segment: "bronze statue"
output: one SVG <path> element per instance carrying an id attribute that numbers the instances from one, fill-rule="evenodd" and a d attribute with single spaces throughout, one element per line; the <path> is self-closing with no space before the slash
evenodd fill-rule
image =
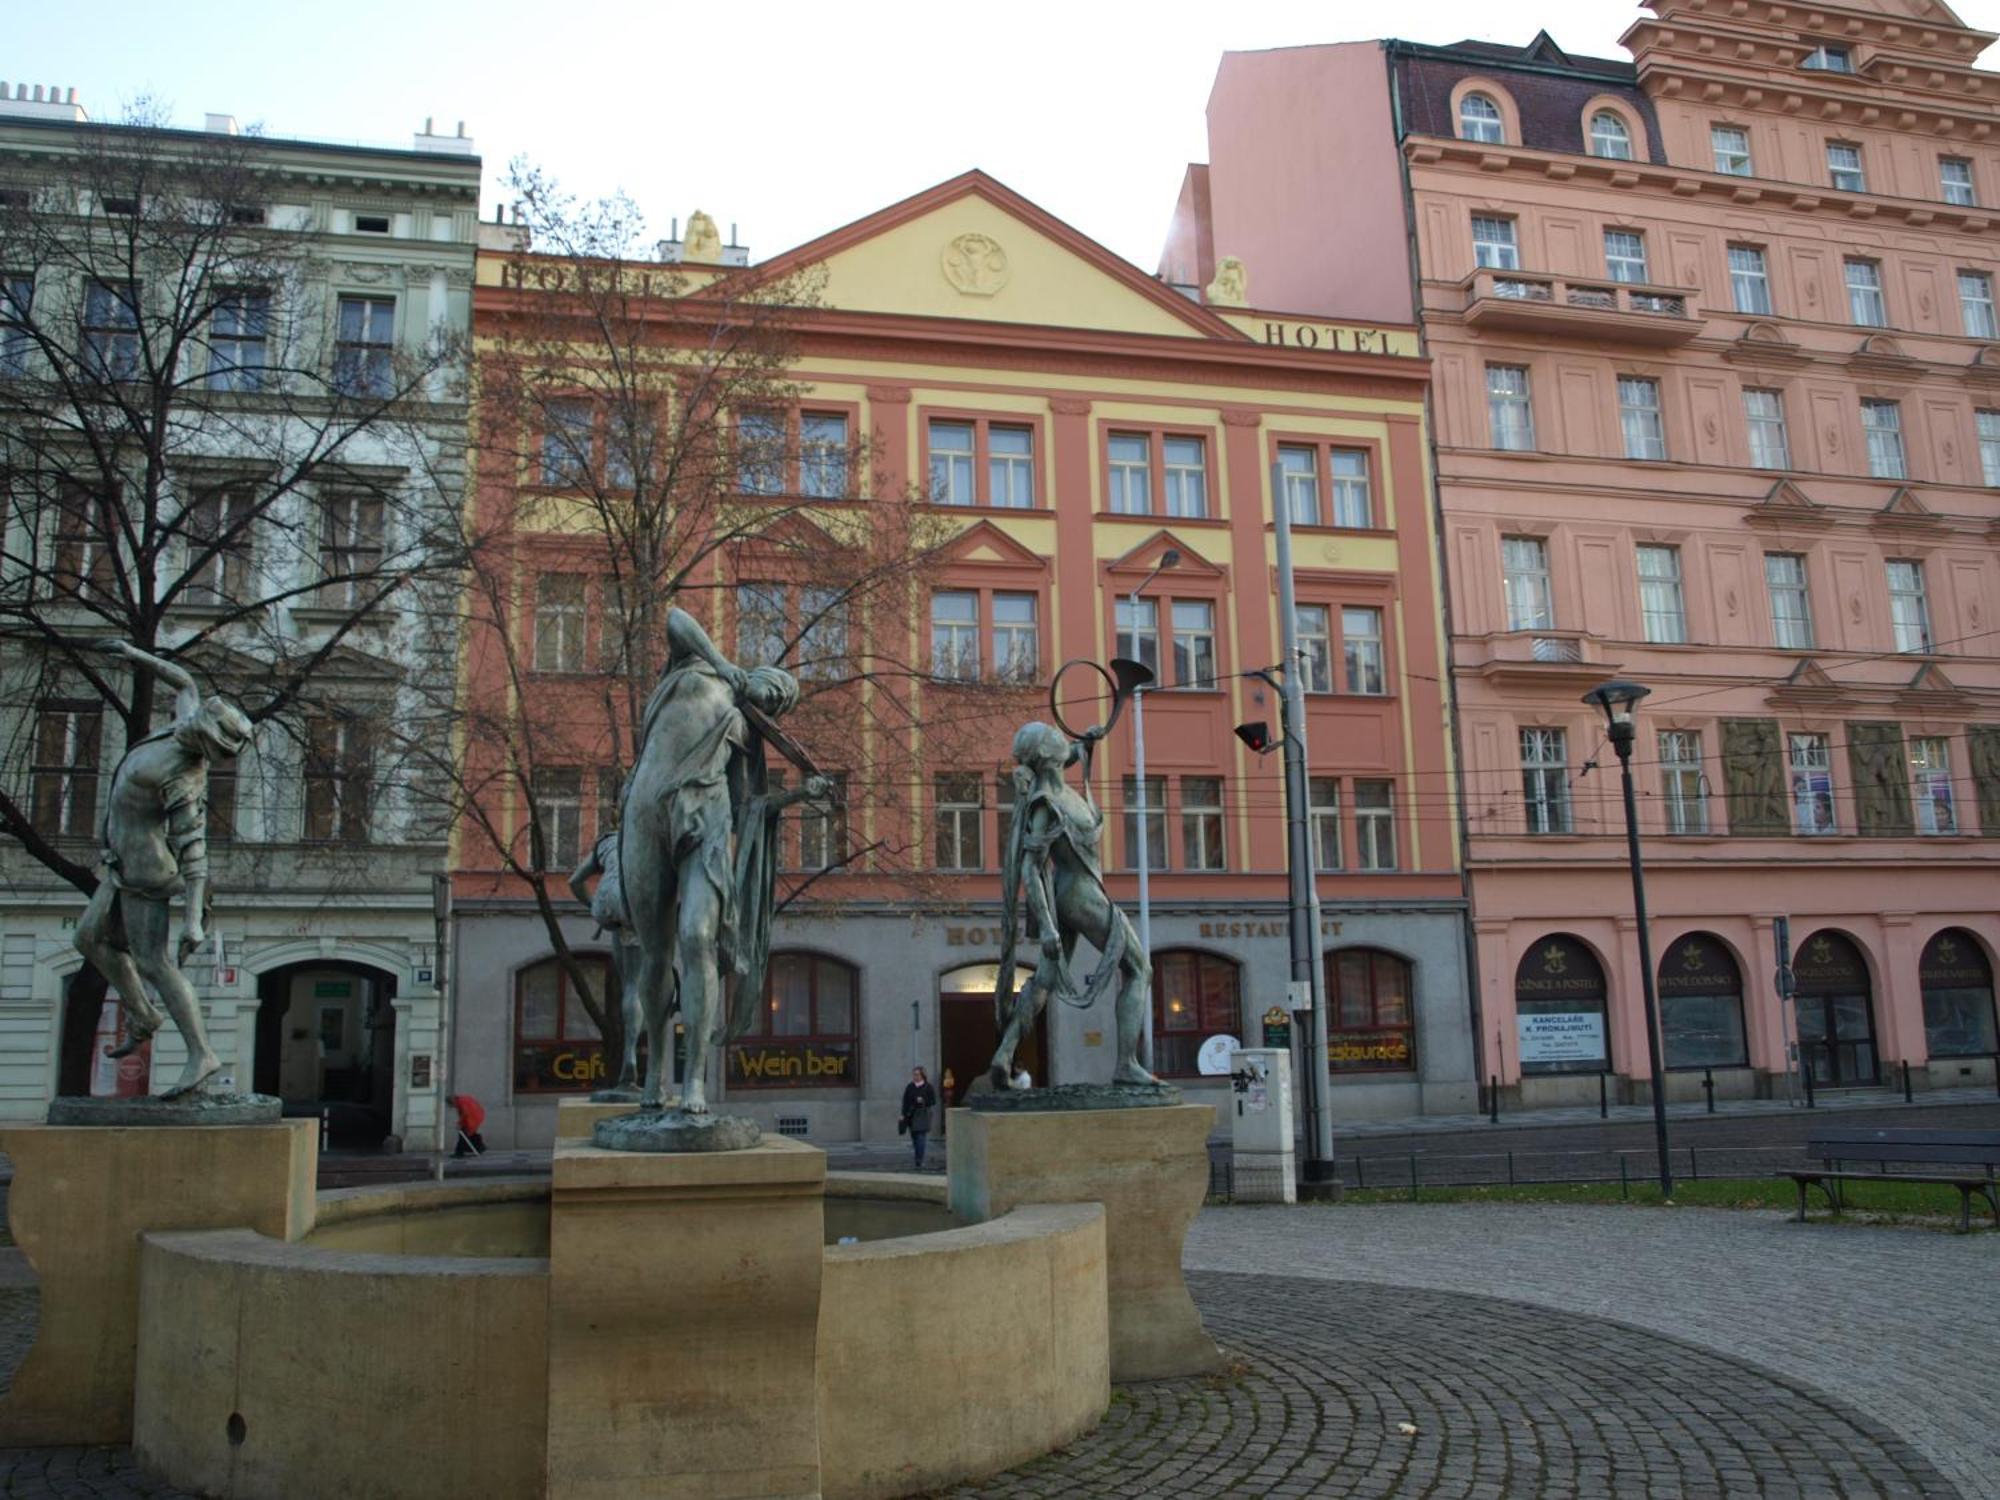
<path id="1" fill-rule="evenodd" d="M 645 711 L 638 760 L 624 787 L 617 858 L 623 925 L 638 948 L 636 991 L 646 1024 L 649 1052 L 642 1102 L 649 1109 L 663 1108 L 672 1052 L 669 1022 L 677 1010 L 686 1036 L 685 1076 L 679 1107 L 690 1114 L 706 1114 L 705 1072 L 710 1050 L 747 1032 L 763 1000 L 775 892 L 777 820 L 785 805 L 826 797 L 830 785 L 773 722 L 797 705 L 798 685 L 789 673 L 768 665 L 746 670 L 724 657 L 695 619 L 677 607 L 668 613 L 668 666 Z M 792 792 L 771 794 L 764 765 L 767 742 L 806 773 L 807 781 Z M 735 980 L 729 1015 L 720 1012 L 724 975 Z"/>
<path id="2" fill-rule="evenodd" d="M 1075 737 L 1047 723 L 1032 722 L 1019 729 L 1013 741 L 1015 800 L 1002 867 L 1002 947 L 995 995 L 1003 1030 L 988 1073 L 996 1090 L 1013 1088 L 1015 1048 L 1052 995 L 1080 1007 L 1089 1007 L 1116 982 L 1114 1085 L 1149 1085 L 1157 1082 L 1138 1056 L 1150 994 L 1151 966 L 1126 915 L 1112 903 L 1104 884 L 1099 849 L 1105 818 L 1090 795 L 1090 762 L 1095 747 L 1113 728 L 1130 693 L 1152 677 L 1138 662 L 1114 661 L 1117 683 L 1108 721 Z M 1020 905 L 1024 898 L 1039 958 L 1018 996 L 1013 992 Z M 1100 951 L 1099 963 L 1080 992 L 1068 970 L 1078 937 L 1086 938 Z M 1064 770 L 1080 760 L 1084 768 L 1081 794 L 1066 783 Z"/>
<path id="3" fill-rule="evenodd" d="M 174 723 L 129 745 L 112 776 L 102 826 L 101 880 L 77 926 L 74 944 L 116 991 L 128 1017 L 128 1040 L 109 1055 L 122 1056 L 137 1050 L 159 1030 L 164 1018 L 146 991 L 149 984 L 186 1044 L 188 1058 L 181 1076 L 165 1097 L 176 1098 L 203 1090 L 222 1068 L 207 1039 L 196 994 L 178 965 L 207 941 L 208 874 L 206 836 L 208 770 L 212 760 L 236 756 L 251 738 L 252 725 L 241 709 L 219 697 L 202 698 L 191 675 L 180 666 L 118 640 L 103 649 L 153 672 L 176 689 Z M 178 895 L 185 901 L 178 954 L 169 956 L 170 902 Z"/>

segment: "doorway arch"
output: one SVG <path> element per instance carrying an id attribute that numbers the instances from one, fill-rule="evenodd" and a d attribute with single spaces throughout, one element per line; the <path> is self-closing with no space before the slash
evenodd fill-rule
<path id="1" fill-rule="evenodd" d="M 1571 933 L 1551 933 L 1530 944 L 1517 965 L 1515 984 L 1518 1059 L 1522 1075 L 1598 1074 L 1609 1071 L 1608 988 L 1602 964 L 1591 946 Z"/>
<path id="2" fill-rule="evenodd" d="M 256 1092 L 279 1096 L 288 1116 L 326 1116 L 331 1145 L 374 1149 L 392 1128 L 395 1076 L 395 974 L 370 965 L 331 957 L 283 965 L 259 974 L 253 1081 Z"/>
<path id="3" fill-rule="evenodd" d="M 959 966 L 943 973 L 938 980 L 938 1055 L 936 1079 L 940 1100 L 947 1108 L 962 1104 L 974 1085 L 984 1078 L 1000 1037 L 994 999 L 999 980 L 998 965 L 990 962 Z M 1025 1069 L 1037 1085 L 1053 1084 L 1048 1035 L 1048 1006 L 1044 1006 L 1031 1029 L 1023 1036 L 1016 1053 L 1016 1066 Z"/>
<path id="4" fill-rule="evenodd" d="M 1978 937 L 1965 929 L 1947 927 L 1932 937 L 1923 950 L 1919 966 L 1928 1055 L 1941 1058 L 1990 1056 L 1999 1047 L 1992 965 Z"/>
<path id="5" fill-rule="evenodd" d="M 1715 933 L 1694 930 L 1666 947 L 1658 963 L 1657 981 L 1664 1046 L 1664 1064 L 1669 1069 L 1746 1067 L 1748 1061 L 1743 1009 L 1744 982 L 1734 953 Z"/>
<path id="6" fill-rule="evenodd" d="M 1846 1087 L 1874 1085 L 1879 1078 L 1872 1010 L 1872 982 L 1865 956 L 1853 939 L 1836 929 L 1822 929 L 1803 940 L 1793 960 L 1798 1041 L 1802 1063 L 1811 1068 L 1816 1087 Z"/>

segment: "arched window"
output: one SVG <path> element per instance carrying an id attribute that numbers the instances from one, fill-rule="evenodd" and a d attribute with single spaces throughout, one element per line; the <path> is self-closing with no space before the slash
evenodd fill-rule
<path id="1" fill-rule="evenodd" d="M 559 961 L 553 957 L 522 969 L 516 976 L 514 1092 L 519 1093 L 584 1093 L 610 1083 L 601 1035 Z M 615 993 L 610 964 L 604 955 L 586 954 L 577 956 L 600 1006 Z"/>
<path id="2" fill-rule="evenodd" d="M 1872 979 L 1864 956 L 1849 936 L 1827 928 L 1804 939 L 1793 959 L 1797 1037 L 1802 1059 L 1820 1087 L 1874 1085 L 1879 1075 L 1872 1022 Z"/>
<path id="3" fill-rule="evenodd" d="M 835 958 L 804 952 L 772 953 L 766 975 L 765 1001 L 755 1025 L 728 1048 L 727 1082 L 730 1089 L 856 1087 L 859 1083 L 857 1036 L 859 1001 L 858 970 Z"/>
<path id="4" fill-rule="evenodd" d="M 1666 1064 L 1669 1068 L 1743 1067 L 1748 1064 L 1743 1017 L 1743 986 L 1739 968 L 1730 950 L 1713 934 L 1695 931 L 1678 940 L 1659 959 L 1657 980 Z"/>
<path id="5" fill-rule="evenodd" d="M 1597 1073 L 1608 1069 L 1607 988 L 1602 968 L 1592 950 L 1575 936 L 1552 933 L 1532 945 L 1517 965 L 1516 996 L 1518 1057 L 1523 1075 Z"/>
<path id="6" fill-rule="evenodd" d="M 1325 954 L 1330 1066 L 1335 1073 L 1414 1070 L 1415 1066 L 1411 964 L 1385 951 L 1357 946 Z"/>
<path id="7" fill-rule="evenodd" d="M 1590 154 L 1602 158 L 1630 160 L 1633 156 L 1633 144 L 1630 130 L 1623 118 L 1612 110 L 1601 110 L 1594 114 L 1590 122 L 1589 141 Z"/>
<path id="8" fill-rule="evenodd" d="M 1187 1077 L 1198 1076 L 1197 1057 L 1200 1046 L 1210 1035 L 1223 1034 L 1241 1038 L 1239 966 L 1224 957 L 1193 950 L 1156 951 L 1153 962 L 1154 1072 L 1160 1076 Z"/>
<path id="9" fill-rule="evenodd" d="M 1461 100 L 1459 108 L 1459 136 L 1471 142 L 1502 143 L 1504 139 L 1504 125 L 1502 113 L 1494 100 L 1483 93 L 1468 93 Z"/>
<path id="10" fill-rule="evenodd" d="M 1976 938 L 1962 929 L 1944 929 L 1929 941 L 1920 957 L 1920 978 L 1928 1051 L 1932 1057 L 1986 1056 L 1996 1051 L 1996 1020 L 1992 968 Z"/>

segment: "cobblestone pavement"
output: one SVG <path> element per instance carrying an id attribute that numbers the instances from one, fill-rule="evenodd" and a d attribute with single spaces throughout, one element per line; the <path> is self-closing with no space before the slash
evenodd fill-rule
<path id="1" fill-rule="evenodd" d="M 1355 1283 L 1207 1272 L 1190 1278 L 1210 1330 L 1234 1359 L 1231 1372 L 1212 1378 L 1154 1382 L 1122 1389 L 1100 1428 L 1059 1454 L 953 1493 L 954 1498 L 1325 1496 L 1516 1500 L 1718 1500 L 1739 1496 L 1950 1497 L 1959 1493 L 1903 1441 L 1844 1405 L 1729 1358 L 1602 1320 L 1466 1295 Z"/>
<path id="2" fill-rule="evenodd" d="M 1910 1443 L 1973 1500 L 2000 1500 L 2000 1297 L 2000 1236 L 1820 1221 L 1798 1226 L 1781 1214 L 1716 1210 L 1476 1204 L 1308 1207 L 1304 1209 L 1210 1208 L 1189 1233 L 1186 1262 L 1191 1269 L 1303 1276 L 1462 1292 L 1613 1319 L 1745 1362 L 1857 1409 Z"/>

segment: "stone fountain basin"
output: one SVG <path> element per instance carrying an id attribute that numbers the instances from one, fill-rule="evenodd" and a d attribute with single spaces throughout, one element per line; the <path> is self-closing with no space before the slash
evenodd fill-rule
<path id="1" fill-rule="evenodd" d="M 134 1438 L 142 1462 L 184 1489 L 251 1500 L 311 1493 L 434 1500 L 440 1494 L 540 1495 L 547 1492 L 549 1179 L 539 1177 L 371 1187 L 319 1194 L 315 1227 L 292 1244 L 248 1230 L 152 1233 L 143 1237 Z M 1104 1211 L 1097 1203 L 1025 1206 L 976 1225 L 954 1218 L 937 1177 L 828 1172 L 817 1370 L 823 1494 L 830 1500 L 904 1495 L 999 1471 L 1060 1446 L 1094 1426 L 1109 1402 L 1109 1368 Z M 674 1296 L 672 1266 L 661 1266 L 660 1296 Z"/>

